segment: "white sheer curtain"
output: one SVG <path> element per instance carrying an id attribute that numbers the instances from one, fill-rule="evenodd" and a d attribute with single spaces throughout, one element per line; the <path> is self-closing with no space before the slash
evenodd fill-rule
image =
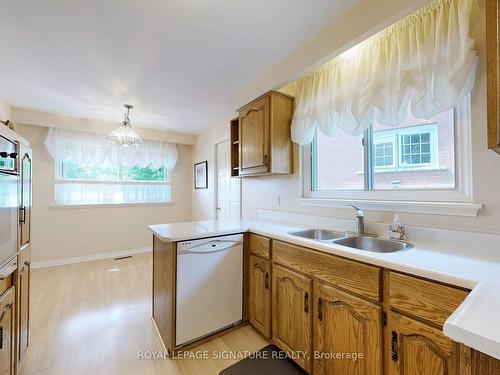
<path id="1" fill-rule="evenodd" d="M 292 123 L 292 140 L 300 144 L 307 144 L 312 141 L 317 128 L 330 137 L 338 127 L 350 135 L 358 135 L 368 128 L 374 120 L 384 125 L 397 126 L 403 121 L 409 107 L 414 117 L 425 119 L 454 107 L 471 92 L 474 85 L 476 68 L 478 58 L 469 31 L 475 0 L 439 0 L 432 3 L 379 33 L 297 82 L 296 87 L 296 107 Z"/>
<path id="2" fill-rule="evenodd" d="M 150 165 L 156 168 L 163 166 L 167 169 L 171 170 L 175 167 L 178 155 L 176 144 L 149 140 L 145 140 L 143 145 L 135 148 L 125 147 L 107 142 L 104 135 L 54 128 L 50 128 L 45 141 L 45 146 L 53 158 L 58 161 L 70 160 L 71 159 L 80 164 L 85 162 L 89 162 L 96 166 L 100 166 L 122 164 L 128 166 L 135 166 L 146 167 Z"/>
<path id="3" fill-rule="evenodd" d="M 55 189 L 55 205 L 124 204 L 153 203 L 166 203 L 171 201 L 170 173 L 176 164 L 178 155 L 176 144 L 164 142 L 145 140 L 143 145 L 136 148 L 129 148 L 109 143 L 105 140 L 104 135 L 60 129 L 50 128 L 45 141 L 46 148 L 54 159 L 56 166 L 61 166 L 62 162 L 72 160 L 78 164 L 87 163 L 95 167 L 103 167 L 121 165 L 131 167 L 136 166 L 143 167 L 152 166 L 156 168 L 165 167 L 166 181 L 133 181 L 111 180 L 88 181 L 82 180 L 67 180 L 60 178 L 56 178 Z"/>

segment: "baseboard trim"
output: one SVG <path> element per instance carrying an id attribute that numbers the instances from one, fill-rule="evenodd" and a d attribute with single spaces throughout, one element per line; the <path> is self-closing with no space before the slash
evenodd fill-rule
<path id="1" fill-rule="evenodd" d="M 32 262 L 32 268 L 37 269 L 50 267 L 70 264 L 98 260 L 113 258 L 132 255 L 149 252 L 153 250 L 149 247 L 146 248 L 129 249 L 120 251 L 103 253 L 77 257 L 52 260 L 44 261 Z"/>

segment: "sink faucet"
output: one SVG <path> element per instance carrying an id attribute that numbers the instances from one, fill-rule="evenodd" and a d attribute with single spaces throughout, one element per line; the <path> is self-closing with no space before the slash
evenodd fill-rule
<path id="1" fill-rule="evenodd" d="M 365 233 L 364 220 L 364 215 L 363 211 L 359 208 L 353 205 L 346 205 L 353 208 L 356 210 L 356 222 L 357 220 L 356 234 L 359 236 L 366 236 L 375 237 L 377 236 L 373 234 L 369 234 Z"/>

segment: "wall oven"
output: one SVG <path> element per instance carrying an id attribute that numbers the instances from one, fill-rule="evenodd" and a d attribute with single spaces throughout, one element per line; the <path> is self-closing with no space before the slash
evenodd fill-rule
<path id="1" fill-rule="evenodd" d="M 0 135 L 0 271 L 2 275 L 6 268 L 10 268 L 13 259 L 17 254 L 18 234 L 19 218 L 18 220 L 19 194 L 19 143 Z"/>

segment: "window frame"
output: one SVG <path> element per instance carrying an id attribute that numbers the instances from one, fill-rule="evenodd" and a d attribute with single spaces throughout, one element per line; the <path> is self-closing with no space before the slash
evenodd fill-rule
<path id="1" fill-rule="evenodd" d="M 312 143 L 300 147 L 300 168 L 302 191 L 302 203 L 307 205 L 307 200 L 317 200 L 313 205 L 320 205 L 330 206 L 334 203 L 339 204 L 356 201 L 365 202 L 447 202 L 453 202 L 468 203 L 472 202 L 471 153 L 471 120 L 470 116 L 471 108 L 471 99 L 469 95 L 453 109 L 455 144 L 455 188 L 417 189 L 387 189 L 367 190 L 373 183 L 373 176 L 369 176 L 369 173 L 365 174 L 365 189 L 351 190 L 340 189 L 336 190 L 314 190 L 312 185 L 313 161 L 313 147 Z M 375 168 L 368 168 L 372 159 L 364 156 L 366 171 L 373 171 Z M 366 132 L 364 137 L 371 136 L 372 132 Z M 369 152 L 368 147 L 364 147 L 365 154 Z"/>

